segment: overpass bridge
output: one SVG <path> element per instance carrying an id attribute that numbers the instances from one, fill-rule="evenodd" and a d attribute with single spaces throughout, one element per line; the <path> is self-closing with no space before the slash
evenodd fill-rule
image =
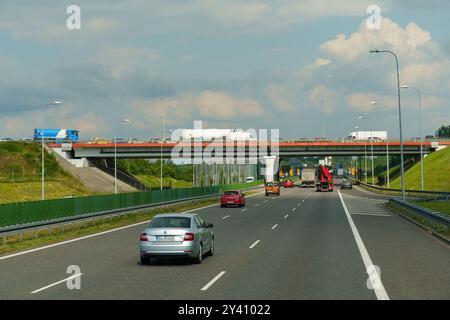
<path id="1" fill-rule="evenodd" d="M 228 142 L 224 143 L 208 142 L 197 143 L 189 141 L 188 142 L 140 143 L 108 143 L 104 144 L 88 143 L 76 143 L 63 145 L 62 151 L 66 152 L 69 158 L 75 159 L 88 158 L 106 159 L 114 157 L 117 151 L 117 158 L 127 158 L 160 159 L 162 154 L 162 159 L 171 159 L 174 148 L 181 149 L 177 153 L 179 158 L 185 158 L 202 157 L 207 151 L 213 157 L 218 157 L 218 155 L 230 151 L 236 156 L 240 155 L 242 157 L 270 155 L 278 148 L 279 158 L 314 156 L 358 156 L 371 155 L 373 146 L 373 154 L 377 156 L 386 155 L 386 149 L 388 145 L 390 155 L 396 155 L 400 153 L 400 141 L 378 141 L 374 142 L 354 141 L 284 141 L 276 144 L 267 142 Z M 402 143 L 405 155 L 420 155 L 420 141 L 406 141 Z M 450 144 L 426 141 L 423 144 L 423 152 L 427 154 L 435 150 L 442 144 L 446 145 Z M 60 148 L 62 144 L 48 144 L 49 147 Z"/>

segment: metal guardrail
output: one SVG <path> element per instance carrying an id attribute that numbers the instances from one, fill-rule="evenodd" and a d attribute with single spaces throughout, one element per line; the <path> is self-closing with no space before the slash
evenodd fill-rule
<path id="1" fill-rule="evenodd" d="M 394 204 L 402 206 L 410 210 L 412 210 L 419 215 L 425 218 L 434 220 L 444 225 L 448 228 L 450 225 L 450 217 L 446 217 L 446 216 L 435 213 L 420 206 L 410 203 L 412 202 L 405 201 L 398 199 L 389 199 L 389 203 L 391 204 L 396 203 Z"/>
<path id="2" fill-rule="evenodd" d="M 446 242 L 450 244 L 449 234 L 450 226 L 450 217 L 445 216 L 431 211 L 427 209 L 420 206 L 414 204 L 410 202 L 398 199 L 389 199 L 389 206 L 390 206 L 401 215 L 406 218 L 426 229 L 431 228 L 433 234 L 434 234 Z"/>
<path id="3" fill-rule="evenodd" d="M 376 186 L 371 185 L 347 176 L 346 178 L 353 181 L 357 183 L 357 185 L 362 185 L 366 187 L 381 191 L 399 192 L 403 191 L 401 189 L 387 188 Z M 450 192 L 446 191 L 431 191 L 423 190 L 425 191 L 420 190 L 406 189 L 405 192 L 406 193 L 430 195 L 449 195 L 450 197 Z"/>
<path id="4" fill-rule="evenodd" d="M 157 207 L 171 204 L 187 202 L 204 199 L 216 197 L 221 195 L 221 190 L 217 193 L 187 198 L 182 198 L 173 200 L 149 203 L 147 204 L 114 209 L 70 216 L 27 223 L 7 226 L 5 227 L 0 227 L 0 235 L 3 236 L 19 231 L 25 231 L 38 228 L 56 226 L 68 223 L 82 221 L 104 216 L 119 215 L 153 207 Z M 251 190 L 260 188 L 262 185 L 255 185 L 241 190 Z"/>

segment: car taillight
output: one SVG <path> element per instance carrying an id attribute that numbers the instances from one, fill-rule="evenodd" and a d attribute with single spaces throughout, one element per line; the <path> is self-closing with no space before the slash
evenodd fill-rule
<path id="1" fill-rule="evenodd" d="M 184 240 L 185 241 L 193 241 L 195 239 L 195 235 L 192 233 L 185 233 Z"/>
<path id="2" fill-rule="evenodd" d="M 140 236 L 140 241 L 148 241 L 148 238 L 146 233 L 142 233 Z"/>

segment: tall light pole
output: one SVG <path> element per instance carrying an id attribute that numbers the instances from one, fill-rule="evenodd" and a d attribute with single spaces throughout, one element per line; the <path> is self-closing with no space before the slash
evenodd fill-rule
<path id="1" fill-rule="evenodd" d="M 364 171 L 365 179 L 365 183 L 369 182 L 367 180 L 367 152 L 366 137 L 364 133 L 364 142 L 365 154 L 364 159 L 365 157 L 365 164 Z M 367 118 L 363 116 L 359 116 L 358 118 L 359 120 L 363 120 Z"/>
<path id="2" fill-rule="evenodd" d="M 114 162 L 114 193 L 117 194 L 117 133 L 114 140 L 115 142 Z M 126 118 L 122 120 L 122 123 L 129 123 L 131 120 L 127 118 Z"/>
<path id="3" fill-rule="evenodd" d="M 397 55 L 393 52 L 388 50 L 381 50 L 375 49 L 368 52 L 373 53 L 388 53 L 394 56 L 396 64 L 397 80 L 397 88 L 398 102 L 399 124 L 400 149 L 401 161 L 401 162 L 400 166 L 401 170 L 402 200 L 405 200 L 405 195 L 404 172 L 404 167 L 403 144 L 402 127 L 401 110 L 401 102 L 400 87 L 399 64 Z"/>
<path id="4" fill-rule="evenodd" d="M 415 90 L 418 95 L 419 103 L 419 124 L 420 144 L 420 152 L 421 162 L 420 160 L 421 166 L 421 188 L 422 192 L 424 189 L 424 172 L 423 151 L 423 146 L 422 129 L 421 102 L 421 92 L 418 88 L 410 86 L 404 85 L 401 86 L 402 89 L 406 89 L 410 88 Z"/>
<path id="5" fill-rule="evenodd" d="M 374 186 L 374 162 L 373 145 L 373 132 L 371 129 L 371 168 L 372 182 L 372 186 Z"/>
<path id="6" fill-rule="evenodd" d="M 165 138 L 165 101 L 166 97 L 165 96 L 161 96 L 163 97 L 160 97 L 162 103 L 163 111 L 163 136 L 161 140 L 160 151 L 160 190 L 164 189 L 163 188 L 163 155 L 162 153 L 163 145 Z"/>
<path id="7" fill-rule="evenodd" d="M 60 101 L 54 101 L 51 103 L 47 103 L 44 107 L 43 117 L 42 121 L 41 142 L 41 158 L 42 156 L 41 162 L 42 166 L 41 173 L 41 200 L 45 200 L 45 169 L 44 148 L 44 144 L 45 116 L 45 112 L 47 107 L 55 106 L 59 106 L 63 103 Z"/>
<path id="8" fill-rule="evenodd" d="M 371 104 L 374 105 L 379 105 L 377 104 L 384 106 L 386 109 L 385 117 L 386 131 L 386 161 L 387 179 L 387 186 L 389 189 L 390 185 L 390 177 L 389 158 L 389 142 L 387 134 L 388 128 L 388 116 L 387 118 L 388 112 L 388 108 L 385 104 L 374 101 L 372 101 Z"/>
<path id="9" fill-rule="evenodd" d="M 321 106 L 321 138 L 324 138 L 325 137 L 324 128 L 324 104 L 325 100 L 323 97 L 321 100 L 320 98 Z"/>
<path id="10" fill-rule="evenodd" d="M 358 163 L 356 159 L 355 161 L 355 168 L 356 166 L 355 175 L 355 179 L 358 179 Z M 359 135 L 359 131 L 357 131 L 356 132 L 356 139 L 358 140 Z M 355 130 L 358 130 L 359 128 L 359 126 L 355 126 L 355 128 L 354 126 Z M 358 160 L 358 155 L 357 158 Z"/>

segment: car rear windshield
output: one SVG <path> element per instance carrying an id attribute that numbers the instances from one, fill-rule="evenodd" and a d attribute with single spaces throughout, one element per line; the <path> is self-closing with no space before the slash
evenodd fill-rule
<path id="1" fill-rule="evenodd" d="M 224 195 L 238 195 L 238 192 L 236 191 L 228 191 L 224 192 Z"/>
<path id="2" fill-rule="evenodd" d="M 150 228 L 190 228 L 191 222 L 191 218 L 185 217 L 159 217 L 152 219 L 148 226 Z"/>

